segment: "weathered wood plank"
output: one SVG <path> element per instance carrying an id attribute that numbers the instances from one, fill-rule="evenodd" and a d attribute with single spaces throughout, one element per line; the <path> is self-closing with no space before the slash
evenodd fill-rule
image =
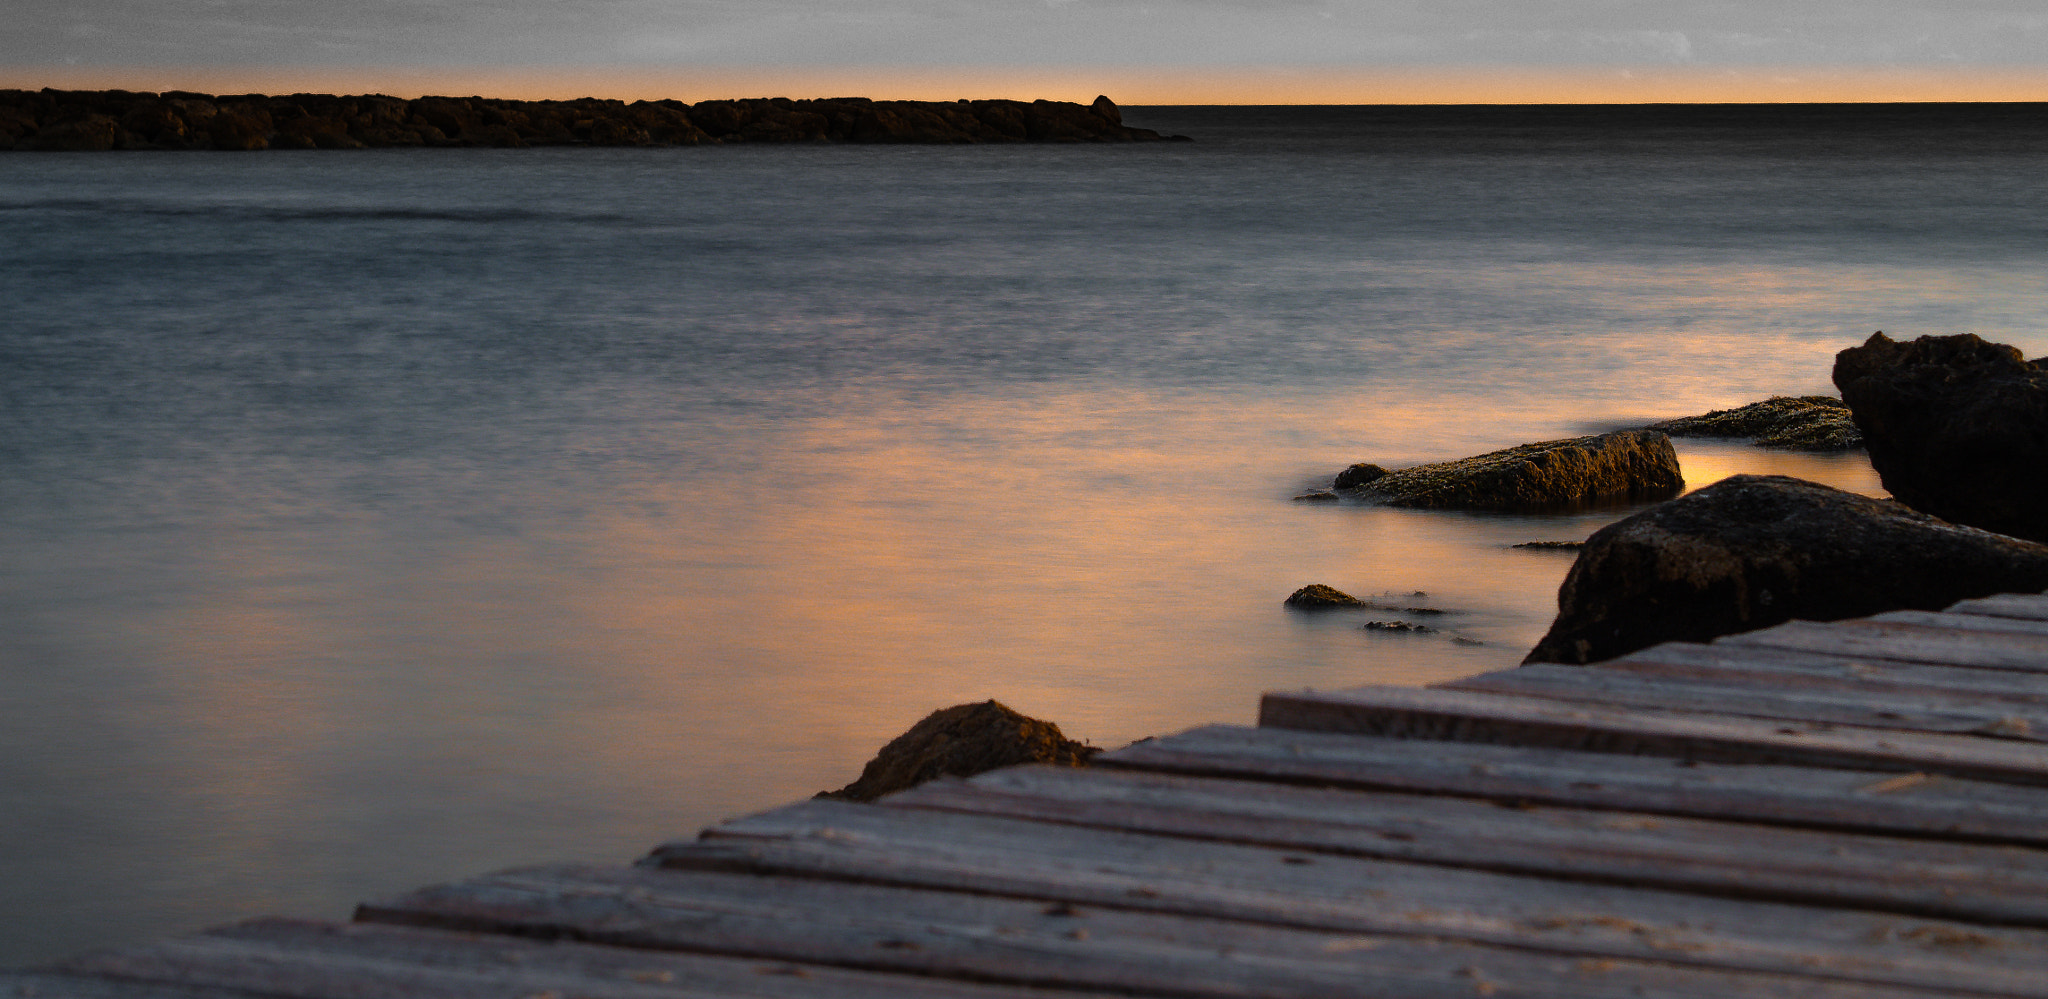
<path id="1" fill-rule="evenodd" d="M 874 999 L 1051 999 L 1053 992 L 766 960 L 641 950 L 389 926 L 320 924 L 285 920 L 266 920 L 165 941 L 147 947 L 88 956 L 66 964 L 61 971 L 180 989 L 227 990 L 294 999 L 501 999 L 505 997 L 572 996 L 594 999 L 730 999 L 823 999 L 830 996 Z"/>
<path id="2" fill-rule="evenodd" d="M 696 871 L 557 868 L 504 873 L 419 891 L 365 908 L 365 917 L 524 934 L 564 935 L 646 948 L 743 950 L 761 956 L 986 980 L 1034 982 L 1040 986 L 1201 997 L 1400 996 L 1422 999 L 1466 999 L 1484 981 L 1499 995 L 1580 999 L 1649 995 L 1696 997 L 1818 995 L 1861 996 L 1863 986 L 1799 976 L 1758 974 L 1626 960 L 1595 961 L 1455 940 L 1324 932 L 1119 909 L 830 881 Z"/>
<path id="3" fill-rule="evenodd" d="M 1917 610 L 1899 610 L 1876 614 L 1855 620 L 1951 629 L 1973 632 L 1988 632 L 2043 636 L 2048 636 L 2048 621 L 1958 612 L 1936 612 Z"/>
<path id="4" fill-rule="evenodd" d="M 2048 621 L 2048 594 L 2003 594 L 1959 602 L 1947 609 L 1953 613 L 1962 613 Z"/>
<path id="5" fill-rule="evenodd" d="M 1420 744 L 1401 739 L 1218 725 L 1136 744 L 1098 756 L 1097 765 L 1187 774 L 1447 795 L 1930 837 L 2048 846 L 2048 793 L 2041 789 L 1926 775 L 1895 776 L 1864 771 L 1769 765 L 1736 765 L 1519 746 L 1447 742 Z"/>
<path id="6" fill-rule="evenodd" d="M 1760 630 L 1716 639 L 1716 645 L 1759 646 L 1906 661 L 2048 673 L 2048 637 L 2006 632 L 1984 632 L 1865 620 L 1826 622 L 1795 621 Z"/>
<path id="7" fill-rule="evenodd" d="M 171 986 L 154 983 L 111 979 L 90 975 L 49 972 L 0 972 L 0 999 L 251 999 L 253 994 L 245 991 L 219 988 Z"/>
<path id="8" fill-rule="evenodd" d="M 671 867 L 738 870 L 974 892 L 1335 931 L 1447 937 L 1595 958 L 1622 958 L 1998 995 L 2048 996 L 2048 932 L 1806 907 L 1153 836 L 980 816 L 813 801 L 713 827 L 702 842 L 659 847 L 648 862 Z"/>
<path id="9" fill-rule="evenodd" d="M 1639 673 L 1645 676 L 1699 678 L 1741 678 L 1768 683 L 1783 689 L 1805 688 L 1908 692 L 1932 691 L 1987 702 L 2001 702 L 2048 708 L 2048 678 L 2017 671 L 1927 664 L 1749 646 L 1708 645 L 1670 642 L 1594 665 L 1597 670 Z"/>
<path id="10" fill-rule="evenodd" d="M 1698 714 L 1678 715 L 1619 707 L 1455 690 L 1381 686 L 1323 692 L 1269 693 L 1263 698 L 1260 722 L 1263 727 L 1344 732 L 1452 741 L 1490 742 L 1727 762 L 1773 763 L 1899 772 L 1925 772 L 1977 780 L 2048 786 L 2048 746 L 2009 740 Z"/>
<path id="11" fill-rule="evenodd" d="M 1929 689 L 1902 697 L 1898 692 L 1814 687 L 1788 688 L 1766 681 L 1733 677 L 1646 676 L 1628 671 L 1595 667 L 1530 664 L 1518 668 L 1479 675 L 1435 685 L 1436 689 L 1474 691 L 1660 711 L 1803 721 L 1911 731 L 1990 736 L 2036 742 L 2048 742 L 2048 710 Z"/>
<path id="12" fill-rule="evenodd" d="M 1750 898 L 1841 906 L 1992 923 L 2048 926 L 2048 851 L 1790 829 L 1752 824 L 1559 807 L 1503 808 L 1491 802 L 1430 796 L 1313 788 L 1097 768 L 1015 767 L 964 780 L 938 781 L 883 799 L 885 807 L 937 809 L 1221 841 Z"/>

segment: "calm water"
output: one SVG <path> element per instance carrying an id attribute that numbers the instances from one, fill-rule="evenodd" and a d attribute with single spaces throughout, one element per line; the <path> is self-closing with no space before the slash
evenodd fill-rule
<path id="1" fill-rule="evenodd" d="M 661 839 L 848 782 L 875 747 L 935 707 L 993 696 L 1105 747 L 1210 721 L 1249 722 L 1261 689 L 1437 680 L 1514 663 L 1546 626 L 1569 558 L 1508 545 L 1581 537 L 1625 510 L 1554 518 L 1420 513 L 1290 503 L 1348 462 L 1416 463 L 1826 387 L 1832 353 L 1869 335 L 1975 330 L 2037 354 L 2048 348 L 2048 130 L 1948 113 L 1878 115 L 1845 127 L 1823 115 L 1140 108 L 1132 122 L 1200 136 L 1197 144 L 1107 148 L 779 148 L 9 156 L 0 163 L 0 966 L 263 913 L 343 917 L 356 900 L 495 867 L 556 860 L 628 861 Z M 1454 614 L 1440 636 L 1364 634 L 1357 620 L 1290 616 L 1278 601 L 1316 580 L 1360 594 L 1423 592 Z M 1781 471 L 1877 493 L 1866 462 L 1690 443 L 1681 452 L 1694 485 L 1738 471 Z"/>

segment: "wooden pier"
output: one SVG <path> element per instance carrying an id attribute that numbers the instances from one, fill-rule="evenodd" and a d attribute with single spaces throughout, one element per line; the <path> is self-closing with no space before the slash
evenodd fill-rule
<path id="1" fill-rule="evenodd" d="M 1832 624 L 1797 622 L 1704 645 L 1669 644 L 1591 667 L 1529 666 L 1421 689 L 1384 687 L 1266 695 L 1258 728 L 1211 726 L 1109 752 L 1091 769 L 1024 767 L 926 785 L 870 805 L 815 800 L 723 824 L 627 867 L 552 866 L 502 872 L 363 905 L 348 925 L 272 918 L 0 977 L 0 995 L 122 999 L 443 997 L 1046 997 L 1097 994 L 1192 997 L 1773 997 L 2048 996 L 2048 594 L 1969 600 L 1941 613 L 1903 612 Z"/>

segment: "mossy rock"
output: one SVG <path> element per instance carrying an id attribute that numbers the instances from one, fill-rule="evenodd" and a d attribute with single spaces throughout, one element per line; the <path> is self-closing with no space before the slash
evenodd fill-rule
<path id="1" fill-rule="evenodd" d="M 1751 438 L 1760 446 L 1810 451 L 1839 451 L 1861 446 L 1863 442 L 1846 403 L 1831 396 L 1776 397 L 1728 410 L 1723 410 L 1651 424 L 1647 429 L 1677 436 Z"/>
<path id="2" fill-rule="evenodd" d="M 1298 609 L 1313 610 L 1339 608 L 1357 608 L 1366 606 L 1364 602 L 1355 597 L 1333 587 L 1318 583 L 1305 586 L 1297 590 L 1283 602 L 1286 606 Z"/>
<path id="3" fill-rule="evenodd" d="M 1035 763 L 1083 767 L 1100 750 L 1066 738 L 1056 724 L 1025 716 L 993 700 L 950 707 L 936 711 L 884 746 L 864 768 L 858 780 L 836 791 L 821 792 L 817 797 L 865 802 L 945 776 L 966 777 L 1007 766 Z"/>
<path id="4" fill-rule="evenodd" d="M 1511 511 L 1564 509 L 1613 502 L 1666 500 L 1683 489 L 1681 471 L 1669 438 L 1663 432 L 1628 430 L 1588 437 L 1533 443 L 1467 458 L 1392 471 L 1357 490 L 1359 497 L 1395 507 Z"/>

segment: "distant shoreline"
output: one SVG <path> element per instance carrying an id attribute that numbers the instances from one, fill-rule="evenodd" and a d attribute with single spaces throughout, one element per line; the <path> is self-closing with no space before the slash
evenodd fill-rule
<path id="1" fill-rule="evenodd" d="M 1088 105 L 1043 100 L 879 101 L 862 98 L 714 100 L 688 104 L 674 100 L 628 102 L 593 98 L 562 101 L 430 96 L 412 100 L 380 95 L 214 95 L 192 92 L 44 91 L 0 90 L 0 151 L 97 151 L 321 149 L 567 146 L 646 147 L 751 143 L 958 144 L 1007 143 L 1101 143 L 1182 140 L 1186 138 L 1123 125 L 1120 110 L 1107 96 Z"/>

